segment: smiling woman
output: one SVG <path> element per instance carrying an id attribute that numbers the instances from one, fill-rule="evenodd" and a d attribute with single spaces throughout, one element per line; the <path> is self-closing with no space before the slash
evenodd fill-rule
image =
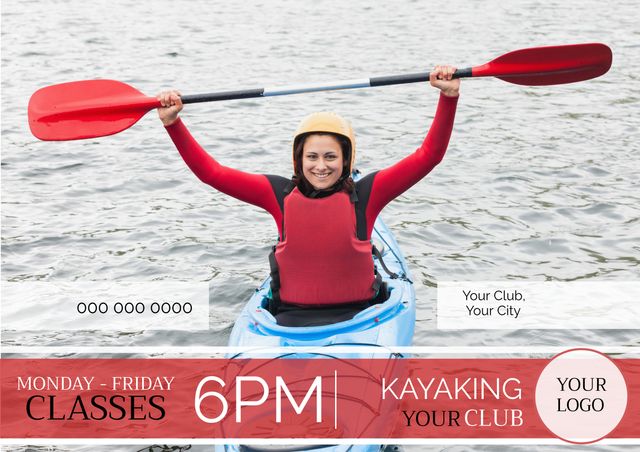
<path id="1" fill-rule="evenodd" d="M 290 319 L 299 318 L 298 312 L 316 308 L 348 310 L 351 316 L 373 304 L 385 301 L 387 293 L 381 277 L 375 271 L 372 254 L 371 237 L 375 221 L 382 208 L 425 176 L 442 160 L 448 144 L 454 121 L 460 82 L 452 77 L 456 69 L 451 66 L 436 66 L 430 75 L 430 83 L 441 91 L 436 117 L 423 144 L 414 152 L 391 167 L 370 174 L 354 182 L 351 176 L 356 152 L 354 133 L 349 122 L 335 113 L 321 112 L 312 114 L 303 119 L 294 134 L 293 147 L 294 176 L 290 179 L 278 176 L 250 174 L 223 166 L 206 153 L 191 136 L 177 114 L 182 110 L 182 98 L 176 90 L 157 95 L 162 107 L 158 109 L 159 116 L 188 166 L 202 181 L 227 194 L 267 210 L 273 217 L 279 229 L 279 239 L 269 258 L 272 278 L 269 308 L 281 325 L 293 325 Z"/>

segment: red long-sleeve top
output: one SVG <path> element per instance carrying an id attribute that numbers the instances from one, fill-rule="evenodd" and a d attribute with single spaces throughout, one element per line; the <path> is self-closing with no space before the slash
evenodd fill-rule
<path id="1" fill-rule="evenodd" d="M 442 159 L 446 151 L 453 126 L 458 98 L 441 94 L 433 122 L 421 146 L 414 152 L 393 165 L 374 173 L 368 201 L 365 212 L 367 235 L 367 239 L 370 239 L 376 217 L 385 206 L 428 174 Z M 280 237 L 282 237 L 283 214 L 271 183 L 266 175 L 248 173 L 222 165 L 205 151 L 192 136 L 182 121 L 179 119 L 166 129 L 185 162 L 199 179 L 220 191 L 241 200 L 262 208 L 271 214 L 277 225 Z"/>

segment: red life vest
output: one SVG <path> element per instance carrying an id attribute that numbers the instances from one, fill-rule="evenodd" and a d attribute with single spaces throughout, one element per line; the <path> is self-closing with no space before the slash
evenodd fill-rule
<path id="1" fill-rule="evenodd" d="M 276 245 L 275 252 L 280 281 L 279 296 L 283 302 L 307 306 L 332 305 L 373 300 L 375 294 L 374 284 L 375 278 L 371 244 L 369 240 L 359 240 L 356 235 L 356 212 L 347 192 L 338 192 L 323 198 L 307 198 L 296 187 L 284 200 L 284 212 L 283 239 Z"/>

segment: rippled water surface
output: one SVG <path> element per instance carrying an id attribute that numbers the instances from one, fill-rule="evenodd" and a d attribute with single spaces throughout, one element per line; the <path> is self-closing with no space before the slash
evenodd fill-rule
<path id="1" fill-rule="evenodd" d="M 452 139 L 445 160 L 426 178 L 381 213 L 398 239 L 413 272 L 419 302 L 415 345 L 639 345 L 639 330 L 445 331 L 435 329 L 435 286 L 438 280 L 637 280 L 640 275 L 640 179 L 639 110 L 640 36 L 636 1 L 486 1 L 298 2 L 291 0 L 240 2 L 112 0 L 108 2 L 2 0 L 2 281 L 71 280 L 155 280 L 210 281 L 214 297 L 209 332 L 141 331 L 134 335 L 95 331 L 3 332 L 3 345 L 224 345 L 240 308 L 267 273 L 267 254 L 277 235 L 270 215 L 216 192 L 199 182 L 185 166 L 153 111 L 129 130 L 114 136 L 73 142 L 40 142 L 29 133 L 26 114 L 29 96 L 37 89 L 50 84 L 89 78 L 110 78 L 124 81 L 151 95 L 166 87 L 178 87 L 184 94 L 423 71 L 440 62 L 468 66 L 481 64 L 505 52 L 530 46 L 603 41 L 614 50 L 614 64 L 606 76 L 579 84 L 545 87 L 521 87 L 493 79 L 464 80 Z M 358 166 L 365 172 L 387 167 L 419 146 L 434 114 L 438 93 L 425 83 L 401 86 L 186 106 L 182 117 L 200 143 L 224 164 L 251 172 L 290 175 L 289 146 L 296 124 L 307 112 L 332 109 L 351 119 L 358 137 Z"/>

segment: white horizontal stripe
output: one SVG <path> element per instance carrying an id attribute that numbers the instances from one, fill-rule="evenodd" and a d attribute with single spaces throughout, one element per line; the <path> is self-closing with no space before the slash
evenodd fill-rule
<path id="1" fill-rule="evenodd" d="M 598 346 L 574 344 L 565 346 L 477 346 L 415 346 L 403 347 L 351 346 L 347 345 L 326 347 L 282 347 L 266 348 L 244 347 L 208 346 L 56 346 L 8 346 L 0 347 L 0 354 L 66 354 L 70 353 L 87 354 L 166 354 L 195 355 L 222 355 L 251 352 L 257 354 L 273 354 L 321 352 L 326 353 L 330 351 L 335 354 L 346 353 L 365 353 L 385 355 L 392 353 L 397 353 L 417 355 L 426 354 L 470 355 L 481 354 L 504 354 L 519 355 L 542 354 L 551 356 L 575 348 L 589 348 L 605 353 L 611 353 L 629 355 L 640 355 L 640 346 Z"/>
<path id="2" fill-rule="evenodd" d="M 267 97 L 272 96 L 293 94 L 311 92 L 332 90 L 349 89 L 370 87 L 370 82 L 368 78 L 366 79 L 358 79 L 338 81 L 318 83 L 301 84 L 275 87 L 268 87 L 264 88 L 263 96 Z"/>
<path id="3" fill-rule="evenodd" d="M 160 444 L 183 445 L 212 445 L 235 444 L 258 445 L 323 445 L 327 444 L 356 445 L 381 444 L 408 445 L 528 445 L 568 445 L 570 444 L 559 439 L 547 438 L 542 439 L 530 438 L 411 438 L 402 439 L 376 438 L 363 439 L 323 438 L 294 439 L 268 438 L 263 439 L 249 438 L 224 439 L 220 438 L 213 439 L 181 438 L 119 438 L 115 439 L 91 438 L 26 438 L 24 444 L 40 446 L 55 445 L 141 445 Z M 640 444 L 640 438 L 614 438 L 598 441 L 596 445 L 633 445 Z M 7 446 L 13 446 L 22 445 L 19 439 L 0 439 L 0 445 Z"/>

